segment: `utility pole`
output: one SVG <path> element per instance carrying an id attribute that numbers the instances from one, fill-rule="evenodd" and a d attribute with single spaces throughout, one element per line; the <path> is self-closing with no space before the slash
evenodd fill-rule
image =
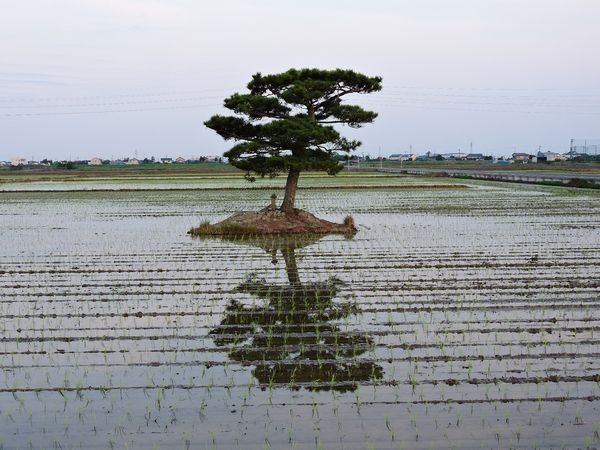
<path id="1" fill-rule="evenodd" d="M 574 152 L 574 140 L 573 137 L 570 141 L 570 149 L 569 153 L 572 155 Z"/>
<path id="2" fill-rule="evenodd" d="M 380 169 L 382 169 L 382 159 L 381 150 L 381 146 L 379 146 L 379 157 Z"/>

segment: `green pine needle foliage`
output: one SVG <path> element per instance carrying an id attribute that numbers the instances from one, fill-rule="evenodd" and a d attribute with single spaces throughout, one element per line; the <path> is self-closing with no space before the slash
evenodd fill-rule
<path id="1" fill-rule="evenodd" d="M 215 115 L 205 122 L 206 126 L 214 130 L 226 140 L 232 140 L 237 143 L 224 154 L 234 166 L 246 171 L 248 179 L 253 180 L 252 173 L 261 176 L 275 176 L 282 172 L 297 171 L 324 171 L 333 175 L 342 169 L 337 157 L 339 153 L 349 153 L 361 145 L 360 141 L 346 139 L 333 127 L 335 123 L 357 128 L 372 122 L 378 115 L 359 106 L 341 103 L 347 95 L 372 93 L 381 90 L 381 77 L 371 77 L 349 70 L 291 69 L 282 73 L 269 75 L 255 74 L 247 86 L 250 93 L 240 94 L 236 93 L 225 99 L 224 106 L 233 112 L 232 116 Z"/>

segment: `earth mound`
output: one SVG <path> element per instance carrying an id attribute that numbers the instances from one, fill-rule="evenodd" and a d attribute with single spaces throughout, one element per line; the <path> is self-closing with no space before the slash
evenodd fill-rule
<path id="1" fill-rule="evenodd" d="M 357 231 L 352 216 L 347 216 L 341 224 L 321 219 L 306 211 L 299 209 L 295 209 L 291 212 L 286 212 L 276 209 L 266 208 L 259 211 L 246 211 L 237 213 L 226 219 L 215 224 L 204 222 L 199 226 L 191 229 L 188 233 L 194 236 L 221 235 L 265 235 L 272 234 L 276 235 L 293 234 L 353 234 Z"/>

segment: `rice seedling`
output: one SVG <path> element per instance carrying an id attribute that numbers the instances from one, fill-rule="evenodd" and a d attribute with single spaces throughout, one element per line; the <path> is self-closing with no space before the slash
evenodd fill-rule
<path id="1" fill-rule="evenodd" d="M 565 430 L 578 448 L 597 446 L 600 425 L 594 417 L 600 396 L 598 353 L 597 233 L 600 199 L 597 194 L 563 195 L 559 188 L 508 186 L 468 181 L 469 189 L 385 189 L 384 183 L 412 183 L 408 177 L 380 180 L 380 189 L 312 190 L 297 197 L 302 206 L 337 221 L 351 213 L 360 231 L 354 238 L 297 236 L 289 240 L 273 237 L 191 239 L 185 232 L 202 217 L 214 223 L 237 209 L 261 207 L 266 192 L 260 190 L 186 191 L 2 193 L 0 232 L 6 238 L 0 258 L 0 348 L 2 372 L 0 430 L 3 447 L 71 448 L 85 442 L 100 448 L 149 448 L 155 446 L 267 448 L 342 447 L 353 441 L 377 448 L 462 448 L 465 435 L 478 435 L 477 446 L 558 447 L 565 445 L 555 433 L 543 433 L 544 426 Z M 17 442 L 17 431 L 27 433 L 29 443 Z M 19 213 L 32 204 L 37 215 Z"/>

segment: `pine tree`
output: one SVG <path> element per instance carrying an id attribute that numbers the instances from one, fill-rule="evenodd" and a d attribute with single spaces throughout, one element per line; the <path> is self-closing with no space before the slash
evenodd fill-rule
<path id="1" fill-rule="evenodd" d="M 369 93 L 381 90 L 381 77 L 371 77 L 349 70 L 291 69 L 283 73 L 269 75 L 255 74 L 247 86 L 250 92 L 246 94 L 234 94 L 224 100 L 224 106 L 236 114 L 232 116 L 215 115 L 205 122 L 206 126 L 214 130 L 225 139 L 239 142 L 224 154 L 234 166 L 246 171 L 247 180 L 255 181 L 254 175 L 273 177 L 281 173 L 287 173 L 284 199 L 280 208 L 284 213 L 293 212 L 299 176 L 302 171 L 325 171 L 332 176 L 343 168 L 336 157 L 337 152 L 349 153 L 362 144 L 358 141 L 345 139 L 332 124 L 345 124 L 353 128 L 360 128 L 363 124 L 370 123 L 378 116 L 375 112 L 365 110 L 359 106 L 341 103 L 346 95 Z"/>

